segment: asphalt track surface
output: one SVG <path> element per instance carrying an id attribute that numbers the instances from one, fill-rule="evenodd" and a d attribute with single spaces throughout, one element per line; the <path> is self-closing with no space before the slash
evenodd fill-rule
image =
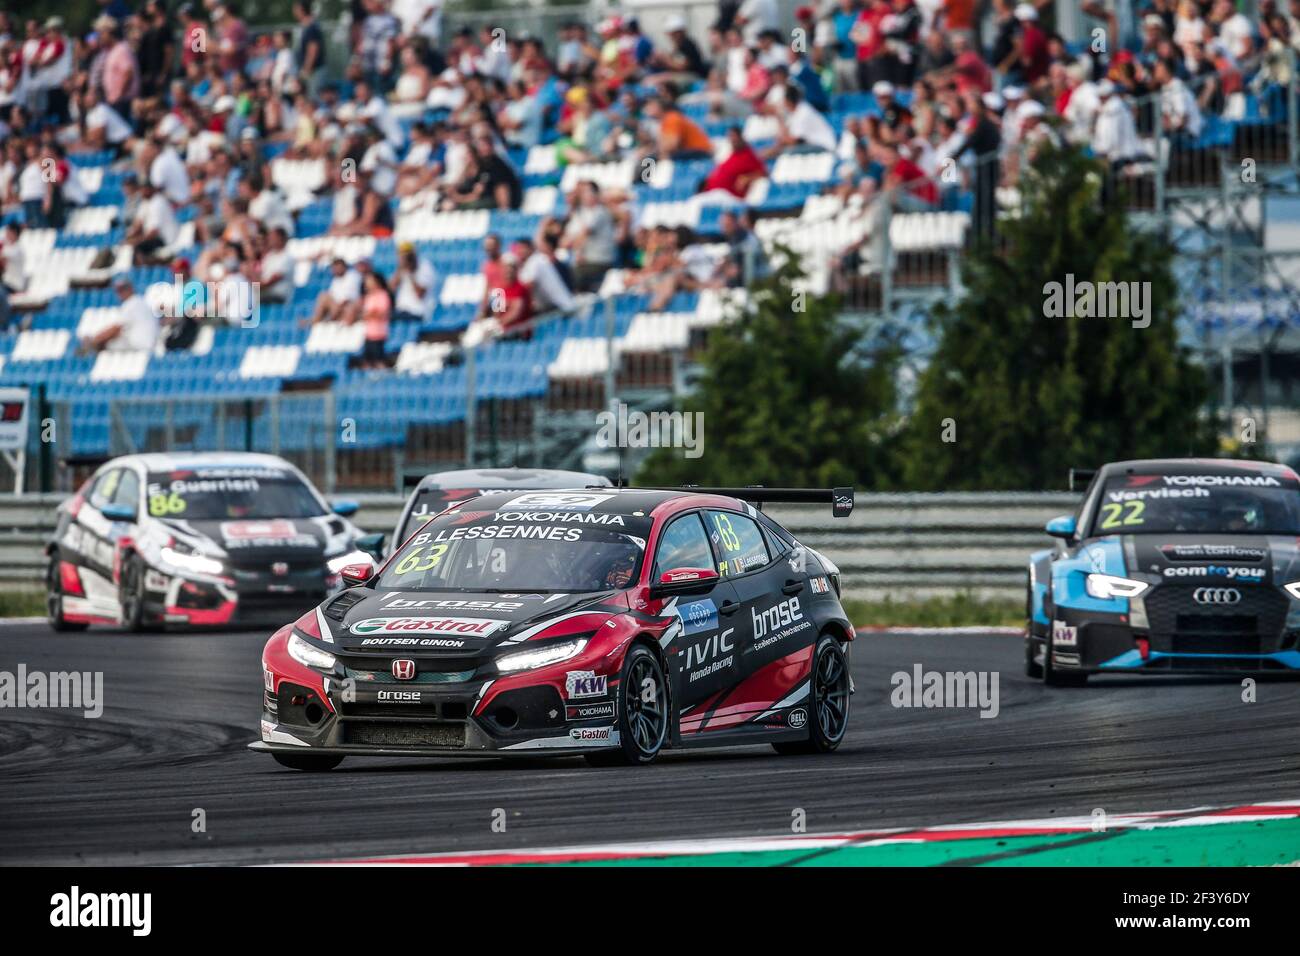
<path id="1" fill-rule="evenodd" d="M 811 833 L 1090 814 L 1097 807 L 1114 814 L 1300 797 L 1300 681 L 1261 680 L 1255 703 L 1244 703 L 1239 679 L 1106 677 L 1080 689 L 1050 689 L 1023 676 L 1021 640 L 1001 635 L 864 635 L 855 643 L 852 661 L 856 687 L 849 735 L 833 756 L 780 757 L 767 747 L 668 753 L 648 768 L 593 769 L 580 759 L 515 761 L 488 759 L 350 759 L 331 774 L 298 774 L 244 748 L 257 734 L 261 688 L 259 654 L 266 632 L 134 636 L 102 630 L 73 635 L 55 635 L 42 624 L 0 624 L 0 671 L 104 671 L 104 714 L 94 721 L 68 710 L 0 709 L 0 863 L 192 864 L 289 862 L 461 850 L 510 849 L 647 840 L 789 834 L 793 811 L 803 809 Z M 999 672 L 1000 713 L 989 720 L 973 709 L 902 709 L 891 706 L 891 676 L 920 663 L 927 670 Z M 496 808 L 506 811 L 506 832 L 491 829 Z M 206 832 L 193 833 L 194 810 L 206 815 Z"/>

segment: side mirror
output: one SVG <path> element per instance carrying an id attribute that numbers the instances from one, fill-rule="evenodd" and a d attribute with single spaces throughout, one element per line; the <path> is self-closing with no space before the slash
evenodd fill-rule
<path id="1" fill-rule="evenodd" d="M 374 562 L 363 562 L 344 566 L 339 573 L 345 587 L 352 587 L 364 584 L 371 580 L 375 576 L 376 568 Z"/>
<path id="2" fill-rule="evenodd" d="M 369 554 L 378 562 L 382 560 L 385 537 L 384 533 L 373 533 L 360 536 L 355 540 L 355 548 Z"/>
<path id="3" fill-rule="evenodd" d="M 349 517 L 355 514 L 359 509 L 359 503 L 354 500 L 348 499 L 339 499 L 331 502 L 331 507 L 334 514 L 344 517 Z"/>
<path id="4" fill-rule="evenodd" d="M 677 568 L 662 574 L 658 582 L 651 586 L 651 597 L 678 594 L 697 594 L 706 593 L 714 587 L 719 579 L 719 573 L 711 568 Z"/>
<path id="5" fill-rule="evenodd" d="M 1046 533 L 1054 537 L 1065 539 L 1073 539 L 1076 532 L 1076 525 L 1075 518 L 1070 515 L 1062 515 L 1054 518 L 1047 522 L 1045 529 Z"/>
<path id="6" fill-rule="evenodd" d="M 137 519 L 137 514 L 136 509 L 128 505 L 109 503 L 99 510 L 109 521 L 134 523 Z"/>

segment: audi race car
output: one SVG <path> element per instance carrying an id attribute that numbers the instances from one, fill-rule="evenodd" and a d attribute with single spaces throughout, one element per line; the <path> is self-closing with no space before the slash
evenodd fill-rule
<path id="1" fill-rule="evenodd" d="M 55 533 L 47 548 L 48 621 L 55 631 L 81 630 L 93 623 L 121 625 L 131 630 L 168 625 L 210 626 L 259 622 L 282 623 L 286 617 L 306 611 L 342 587 L 341 567 L 368 558 L 358 547 L 361 532 L 346 518 L 358 509 L 354 502 L 338 502 L 331 508 L 300 471 L 277 456 L 213 452 L 209 454 L 145 454 L 117 458 L 101 466 L 60 509 Z"/>
<path id="2" fill-rule="evenodd" d="M 493 491 L 608 487 L 612 483 L 602 476 L 577 472 L 548 469 L 505 468 L 501 469 L 473 469 L 441 472 L 425 475 L 408 498 L 395 529 L 392 541 L 393 549 L 412 535 L 418 527 L 436 514 L 466 499 Z"/>
<path id="3" fill-rule="evenodd" d="M 428 522 L 376 571 L 369 561 L 342 570 L 353 586 L 272 635 L 263 652 L 264 701 L 260 740 L 249 746 L 296 770 L 330 770 L 348 755 L 584 755 L 593 763 L 649 764 L 663 748 L 771 743 L 782 753 L 832 751 L 843 739 L 849 714 L 848 646 L 855 633 L 839 601 L 839 572 L 748 501 L 833 501 L 838 514 L 852 509 L 852 491 L 721 489 L 666 490 L 595 488 L 563 491 L 493 493 L 461 502 Z"/>
<path id="4" fill-rule="evenodd" d="M 1207 672 L 1264 673 L 1300 670 L 1300 481 L 1290 467 L 1250 461 L 1173 459 L 1110 463 L 1094 474 L 1076 515 L 1056 517 L 1046 525 L 1047 532 L 1061 540 L 1057 548 L 1032 554 L 1029 568 L 1026 673 L 1052 684 L 1083 684 L 1092 673 Z"/>

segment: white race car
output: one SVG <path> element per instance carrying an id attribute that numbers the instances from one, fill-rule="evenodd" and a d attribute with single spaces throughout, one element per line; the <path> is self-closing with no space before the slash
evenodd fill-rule
<path id="1" fill-rule="evenodd" d="M 348 518 L 358 509 L 354 501 L 337 501 L 330 505 L 297 468 L 279 457 L 252 453 L 134 454 L 104 463 L 60 509 L 56 532 L 47 547 L 48 623 L 57 631 L 82 629 L 95 622 L 136 630 L 167 625 L 205 626 L 290 621 L 341 587 L 340 568 L 369 557 L 357 549 L 368 542 Z"/>

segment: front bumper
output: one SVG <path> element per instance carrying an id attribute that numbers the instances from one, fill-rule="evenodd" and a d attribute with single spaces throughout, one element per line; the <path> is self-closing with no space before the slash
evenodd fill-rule
<path id="1" fill-rule="evenodd" d="M 1258 674 L 1300 672 L 1300 611 L 1293 600 L 1280 589 L 1265 586 L 1243 589 L 1243 601 L 1237 607 L 1208 608 L 1192 601 L 1193 588 L 1163 583 L 1130 604 L 1126 614 L 1056 607 L 1046 635 L 1053 648 L 1053 666 L 1060 669 L 1092 673 L 1154 672 Z"/>
<path id="2" fill-rule="evenodd" d="M 615 716 L 615 696 L 578 707 L 566 703 L 552 683 L 517 684 L 487 699 L 493 678 L 446 682 L 433 672 L 428 681 L 392 682 L 378 675 L 368 680 L 327 678 L 316 685 L 289 677 L 272 677 L 267 675 L 275 690 L 265 690 L 260 740 L 249 746 L 258 752 L 317 753 L 386 756 L 447 756 L 519 754 L 562 755 L 616 747 L 620 743 Z"/>

